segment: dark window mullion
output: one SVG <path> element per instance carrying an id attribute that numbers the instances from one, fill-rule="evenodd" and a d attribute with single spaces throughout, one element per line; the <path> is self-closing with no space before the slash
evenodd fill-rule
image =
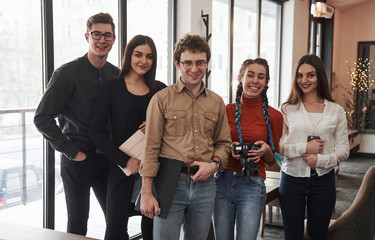
<path id="1" fill-rule="evenodd" d="M 121 63 L 127 41 L 127 1 L 122 0 L 118 0 L 118 9 L 119 7 L 118 14 L 118 28 L 117 39 L 119 46 L 119 66 L 121 66 Z"/>
<path id="2" fill-rule="evenodd" d="M 55 225 L 55 152 L 49 143 L 44 139 L 43 178 L 43 187 L 44 191 L 43 198 L 43 227 L 45 228 L 54 229 Z M 41 0 L 42 28 L 42 57 L 43 61 L 42 65 L 43 73 L 43 91 L 45 90 L 49 80 L 54 70 L 54 50 L 53 27 L 53 0 Z"/>
<path id="3" fill-rule="evenodd" d="M 228 64 L 229 64 L 228 69 L 229 89 L 228 87 L 229 92 L 228 96 L 229 102 L 233 102 L 233 56 L 233 51 L 234 27 L 234 0 L 230 0 L 229 11 L 229 36 L 229 49 Z"/>

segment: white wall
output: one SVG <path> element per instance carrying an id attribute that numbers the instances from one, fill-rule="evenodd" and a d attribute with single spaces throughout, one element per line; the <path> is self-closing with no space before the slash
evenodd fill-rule
<path id="1" fill-rule="evenodd" d="M 340 105 L 344 106 L 343 101 L 340 97 L 346 89 L 351 89 L 350 87 L 347 73 L 348 69 L 346 62 L 347 61 L 353 66 L 354 61 L 356 61 L 357 57 L 358 41 L 375 41 L 375 1 L 370 1 L 354 8 L 343 11 L 342 12 L 338 11 L 335 12 L 334 37 L 333 62 L 333 71 L 336 77 L 334 86 L 333 95 Z"/>
<path id="2" fill-rule="evenodd" d="M 204 14 L 209 14 L 210 20 L 210 31 L 212 28 L 212 0 L 177 0 L 177 39 L 182 38 L 186 33 L 197 34 L 205 37 L 206 32 L 206 28 L 202 20 L 201 13 L 202 9 Z"/>
<path id="3" fill-rule="evenodd" d="M 347 60 L 353 67 L 353 63 L 356 61 L 357 57 L 358 41 L 375 41 L 375 1 L 370 1 L 353 8 L 341 12 L 336 10 L 335 14 L 334 35 L 333 64 L 333 72 L 335 72 L 333 95 L 337 103 L 338 103 L 345 108 L 344 98 L 346 89 L 347 90 L 351 91 L 347 73 L 349 72 L 346 63 Z M 375 134 L 361 134 L 354 140 L 360 142 L 360 148 L 359 152 L 375 154 L 374 141 L 375 143 Z"/>
<path id="4" fill-rule="evenodd" d="M 199 35 L 205 38 L 206 36 L 206 27 L 203 21 L 201 15 L 203 10 L 203 14 L 209 14 L 209 33 L 211 33 L 212 27 L 212 0 L 177 0 L 177 32 L 176 36 L 177 40 L 183 37 L 186 33 L 195 34 Z M 177 79 L 179 76 L 179 71 L 176 71 Z M 210 40 L 209 42 L 210 47 L 212 47 Z M 209 76 L 209 83 L 211 79 Z M 209 64 L 209 70 L 211 67 Z"/>
<path id="5" fill-rule="evenodd" d="M 308 40 L 309 18 L 309 0 L 291 0 L 284 3 L 283 12 L 282 36 L 281 57 L 281 66 L 280 89 L 280 103 L 282 104 L 287 98 L 289 94 L 293 77 L 298 60 L 304 55 L 308 53 Z"/>

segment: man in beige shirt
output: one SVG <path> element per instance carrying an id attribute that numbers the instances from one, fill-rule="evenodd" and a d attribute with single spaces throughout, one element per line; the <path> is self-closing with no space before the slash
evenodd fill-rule
<path id="1" fill-rule="evenodd" d="M 181 225 L 184 224 L 184 239 L 206 239 L 208 234 L 215 196 L 215 184 L 213 175 L 220 167 L 226 165 L 230 149 L 231 139 L 223 100 L 219 95 L 206 88 L 202 80 L 205 74 L 211 53 L 209 46 L 205 39 L 199 36 L 187 34 L 176 44 L 174 54 L 174 62 L 177 69 L 181 71 L 181 76 L 177 83 L 156 93 L 151 100 L 147 110 L 146 145 L 145 158 L 141 163 L 140 172 L 143 180 L 141 194 L 141 211 L 144 215 L 154 219 L 154 240 L 179 240 Z M 159 204 L 151 192 L 153 179 L 158 174 L 160 158 L 166 158 L 184 162 L 184 166 L 179 176 L 173 199 L 166 219 L 157 217 L 160 212 Z M 198 166 L 199 170 L 194 175 L 186 173 L 187 166 Z"/>

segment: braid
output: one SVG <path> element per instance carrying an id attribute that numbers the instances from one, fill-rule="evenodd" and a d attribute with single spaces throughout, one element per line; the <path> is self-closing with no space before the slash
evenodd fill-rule
<path id="1" fill-rule="evenodd" d="M 275 152 L 275 148 L 272 137 L 272 132 L 269 115 L 268 104 L 268 99 L 266 93 L 267 89 L 265 89 L 261 94 L 263 102 L 263 115 L 266 122 L 268 128 L 269 140 L 271 147 L 272 151 Z"/>
<path id="2" fill-rule="evenodd" d="M 241 113 L 241 98 L 243 89 L 242 87 L 242 83 L 241 81 L 238 85 L 236 94 L 236 98 L 235 103 L 236 101 L 236 106 L 235 121 L 237 125 L 239 136 L 239 143 L 242 144 L 242 131 L 240 123 Z"/>

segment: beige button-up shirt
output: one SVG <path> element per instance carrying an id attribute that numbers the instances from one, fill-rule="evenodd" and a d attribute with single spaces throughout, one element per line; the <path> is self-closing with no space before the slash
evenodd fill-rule
<path id="1" fill-rule="evenodd" d="M 141 163 L 140 172 L 143 177 L 155 177 L 158 171 L 159 165 L 158 157 L 164 157 L 179 160 L 189 165 L 194 161 L 211 162 L 212 157 L 216 156 L 221 159 L 222 165 L 226 165 L 230 149 L 231 140 L 224 102 L 220 96 L 203 86 L 200 92 L 196 97 L 180 79 L 177 83 L 158 92 L 154 95 L 150 102 L 147 110 L 146 121 L 147 123 L 146 134 L 145 158 Z"/>

